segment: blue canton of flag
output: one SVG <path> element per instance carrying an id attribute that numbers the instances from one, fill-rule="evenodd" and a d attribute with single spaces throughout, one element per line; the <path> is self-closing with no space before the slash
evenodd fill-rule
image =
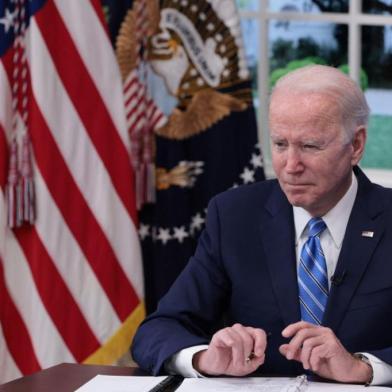
<path id="1" fill-rule="evenodd" d="M 15 12 L 16 3 L 15 0 L 2 0 L 0 3 L 0 57 L 4 55 L 8 48 L 13 44 L 14 36 L 14 23 L 16 15 Z M 26 12 L 25 16 L 27 27 L 31 16 L 35 14 L 44 4 L 47 0 L 27 0 L 23 2 Z"/>

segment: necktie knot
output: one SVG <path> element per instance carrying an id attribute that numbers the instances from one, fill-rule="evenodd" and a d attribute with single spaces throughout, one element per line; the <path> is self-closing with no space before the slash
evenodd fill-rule
<path id="1" fill-rule="evenodd" d="M 314 237 L 318 236 L 326 229 L 326 225 L 322 218 L 316 217 L 311 219 L 310 219 L 308 223 L 308 233 L 309 237 Z"/>

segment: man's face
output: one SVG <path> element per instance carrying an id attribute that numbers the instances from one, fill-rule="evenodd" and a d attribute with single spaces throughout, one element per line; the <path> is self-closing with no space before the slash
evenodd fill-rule
<path id="1" fill-rule="evenodd" d="M 338 107 L 327 96 L 314 93 L 302 93 L 294 94 L 287 91 L 280 91 L 273 96 L 270 107 L 270 126 L 272 149 L 272 163 L 281 187 L 292 205 L 304 208 L 313 216 L 322 216 L 334 207 L 350 186 L 352 168 L 361 158 L 366 137 L 365 129 L 360 129 L 355 135 L 353 141 L 349 141 L 341 123 L 341 115 Z"/>

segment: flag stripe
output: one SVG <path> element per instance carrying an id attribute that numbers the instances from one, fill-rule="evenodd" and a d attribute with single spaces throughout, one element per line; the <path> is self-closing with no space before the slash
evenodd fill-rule
<path id="1" fill-rule="evenodd" d="M 143 102 L 145 98 L 144 98 L 142 92 L 141 94 L 139 89 L 139 92 L 135 92 L 132 96 L 131 95 L 126 103 L 125 103 L 127 107 L 126 110 L 126 114 L 128 118 L 131 111 L 132 113 L 136 110 L 139 109 L 139 111 L 141 110 L 140 106 Z"/>
<path id="2" fill-rule="evenodd" d="M 106 20 L 105 22 L 105 17 L 102 11 L 102 5 L 100 0 L 90 0 L 91 5 L 93 8 L 95 12 L 95 16 L 97 17 L 99 21 L 101 26 L 100 26 L 106 33 L 108 37 L 109 35 L 108 26 Z M 110 50 L 112 48 L 109 44 L 109 47 L 107 47 L 107 50 Z M 59 2 L 57 2 L 57 6 L 59 9 Z M 64 2 L 60 1 L 60 4 L 64 4 Z M 80 13 L 81 12 L 77 13 L 80 14 Z"/>
<path id="3" fill-rule="evenodd" d="M 131 198 L 132 192 L 130 170 L 124 170 L 130 163 L 128 154 L 121 139 L 119 138 L 114 125 L 105 105 L 96 87 L 82 61 L 73 41 L 52 1 L 48 1 L 46 6 L 37 14 L 36 19 L 50 54 L 56 66 L 58 73 L 67 92 L 76 109 L 104 164 L 111 176 L 111 180 L 133 221 L 136 222 L 136 215 L 133 206 L 136 201 Z M 92 114 L 99 112 L 100 121 L 99 126 L 95 123 L 96 117 Z M 50 19 L 56 26 L 55 32 L 46 21 Z M 73 67 L 79 69 L 79 77 L 75 78 Z M 61 41 L 62 52 L 58 50 L 58 45 Z M 82 84 L 84 89 L 79 89 Z M 106 147 L 110 145 L 110 150 Z"/>
<path id="4" fill-rule="evenodd" d="M 162 113 L 161 112 L 157 112 L 153 115 L 155 116 L 152 121 L 152 123 L 151 125 L 154 130 L 162 126 L 166 123 L 166 119 Z"/>
<path id="5" fill-rule="evenodd" d="M 12 115 L 11 117 L 12 109 L 12 99 L 10 86 L 8 80 L 7 71 L 5 67 L 7 67 L 9 62 L 10 56 L 4 56 L 2 61 L 0 63 L 0 82 L 2 98 L 2 103 L 0 106 L 0 125 L 3 129 L 3 134 L 4 138 L 1 143 L 5 142 L 5 146 L 8 145 L 10 137 L 10 132 L 12 128 Z M 8 168 L 8 162 L 6 162 L 4 166 L 0 166 L 3 168 Z M 1 170 L 2 173 L 0 175 L 6 175 L 6 170 Z M 5 131 L 8 130 L 8 133 Z"/>
<path id="6" fill-rule="evenodd" d="M 75 362 L 74 358 L 67 348 L 61 336 L 49 316 L 44 306 L 38 293 L 25 256 L 19 244 L 11 231 L 7 231 L 4 239 L 3 254 L 4 278 L 7 283 L 7 287 L 9 295 L 19 312 L 25 326 L 27 326 L 37 360 L 41 367 L 47 367 L 60 362 Z M 5 222 L 5 211 L 4 196 L 2 192 L 0 194 L 0 214 L 2 227 L 6 227 Z M 17 284 L 14 282 L 23 282 L 23 284 Z M 39 314 L 39 324 L 36 319 Z"/>
<path id="7" fill-rule="evenodd" d="M 107 33 L 106 22 L 104 30 L 102 27 L 103 14 L 99 0 L 85 1 L 84 7 L 80 7 L 79 2 L 65 2 L 62 0 L 55 0 L 56 8 L 72 38 L 78 50 L 78 54 L 86 67 L 105 105 L 106 110 L 108 111 L 115 126 L 114 132 L 121 137 L 122 142 L 128 152 L 130 144 L 124 119 L 124 106 L 119 104 L 113 97 L 122 97 L 122 82 L 118 64 L 113 53 L 113 49 Z M 102 61 L 102 52 L 106 53 L 105 61 Z M 99 43 L 99 51 L 94 43 Z M 100 19 L 97 14 L 101 15 Z"/>
<path id="8" fill-rule="evenodd" d="M 90 209 L 85 209 L 89 215 L 92 211 L 110 243 L 122 268 L 137 294 L 139 298 L 143 295 L 142 272 L 140 250 L 137 233 L 132 220 L 118 196 L 114 188 L 108 173 L 103 165 L 72 104 L 62 88 L 61 82 L 45 46 L 36 24 L 32 21 L 30 29 L 35 38 L 31 45 L 33 51 L 41 60 L 42 64 L 32 63 L 31 70 L 34 94 L 46 120 L 40 119 L 38 127 L 32 120 L 32 130 L 36 129 L 39 133 L 44 132 L 43 127 L 50 132 L 55 140 L 54 145 L 55 151 L 53 159 L 61 159 L 61 165 L 53 172 L 50 159 L 44 163 L 50 166 L 46 169 L 54 176 L 53 181 L 57 182 L 58 175 L 69 169 L 73 175 L 72 184 L 76 181 L 78 187 L 84 199 L 88 200 Z M 35 140 L 37 140 L 37 148 L 43 148 L 41 140 L 45 140 L 45 132 Z M 53 96 L 49 95 L 43 86 L 47 85 L 51 82 L 50 90 L 58 92 Z M 59 195 L 64 198 L 64 184 L 57 184 Z M 56 111 L 56 100 L 62 101 L 61 115 Z M 76 219 L 76 212 L 65 208 L 66 212 Z M 107 209 L 103 209 L 102 205 L 110 206 L 110 214 Z M 95 262 L 96 256 L 92 258 L 88 257 L 91 263 Z M 96 193 L 96 189 L 104 189 L 105 192 Z M 41 155 L 49 154 L 45 148 Z M 83 238 L 77 237 L 79 242 L 84 243 Z M 83 211 L 79 211 L 80 217 L 84 216 Z M 65 161 L 58 157 L 57 154 L 62 155 Z M 100 252 L 93 244 L 95 252 Z M 88 242 L 95 241 L 93 236 Z M 53 194 L 53 190 L 48 184 L 49 189 Z M 81 206 L 87 204 L 82 200 Z M 65 207 L 69 203 L 65 200 Z M 60 167 L 65 169 L 59 171 Z M 115 227 L 112 222 L 116 222 Z"/>
<path id="9" fill-rule="evenodd" d="M 135 70 L 132 70 L 128 76 L 125 83 L 124 88 L 124 95 L 125 101 L 127 101 L 130 95 L 134 94 L 135 91 L 137 87 L 137 74 Z"/>
<path id="10" fill-rule="evenodd" d="M 5 134 L 1 121 L 1 113 L 0 115 L 0 167 L 8 167 L 8 154 L 7 143 Z M 0 187 L 5 190 L 6 178 L 6 170 L 0 170 Z M 0 251 L 1 253 L 1 249 L 0 247 Z"/>
<path id="11" fill-rule="evenodd" d="M 128 103 L 127 104 L 126 113 L 128 120 L 132 114 L 135 113 L 142 113 L 144 112 L 146 108 L 145 103 L 145 97 L 141 94 L 139 93 L 135 93 L 130 99 Z"/>
<path id="12" fill-rule="evenodd" d="M 100 343 L 104 343 L 109 337 L 109 332 L 117 330 L 120 325 L 120 321 L 116 313 L 108 299 L 104 291 L 86 258 L 62 217 L 48 190 L 39 170 L 35 167 L 36 178 L 37 206 L 37 211 L 45 211 L 45 215 L 39 215 L 36 224 L 37 231 L 45 247 L 63 278 L 83 313 L 95 336 L 99 339 Z M 48 226 L 46 220 L 46 216 L 51 216 L 52 225 Z"/>
<path id="13" fill-rule="evenodd" d="M 53 197 L 63 214 L 64 219 L 83 250 L 93 269 L 120 319 L 124 320 L 138 301 L 136 294 L 123 272 L 114 254 L 111 246 L 74 181 L 68 167 L 62 158 L 61 154 L 34 100 L 32 99 L 31 116 L 34 120 L 30 130 L 35 152 L 37 164 L 45 181 L 48 185 Z M 129 298 L 128 302 L 115 300 L 119 297 Z M 117 277 L 116 283 L 112 278 L 111 274 Z M 83 216 L 83 222 L 79 218 Z M 40 142 L 45 139 L 45 143 Z M 63 191 L 67 189 L 67 194 Z"/>
<path id="14" fill-rule="evenodd" d="M 31 270 L 39 294 L 46 309 L 72 354 L 78 362 L 83 361 L 89 354 L 97 349 L 100 345 L 84 318 L 80 310 L 50 258 L 34 228 L 23 228 L 15 230 L 16 237 L 25 254 Z M 56 287 L 56 291 L 51 290 L 53 286 Z"/>
<path id="15" fill-rule="evenodd" d="M 4 375 L 2 378 L 2 382 L 6 383 L 7 382 L 20 377 L 23 375 L 17 366 L 8 348 L 7 342 L 3 332 L 2 324 L 0 318 L 0 347 L 2 348 L 0 351 L 0 369 L 2 369 L 2 374 Z M 11 327 L 15 329 L 15 325 Z M 0 263 L 1 265 L 1 260 Z"/>
<path id="16" fill-rule="evenodd" d="M 133 125 L 130 125 L 135 127 L 136 128 L 132 131 L 138 130 L 142 127 L 139 126 L 139 124 L 143 124 L 144 126 L 143 122 L 145 122 L 145 113 L 140 111 L 132 111 L 131 115 L 129 118 L 129 123 Z"/>
<path id="17" fill-rule="evenodd" d="M 9 351 L 16 360 L 20 369 L 25 375 L 39 370 L 40 366 L 37 359 L 25 324 L 21 318 L 13 302 L 9 296 L 4 277 L 3 265 L 3 261 L 0 256 L 0 296 L 1 300 L 0 313 L 0 319 L 3 330 Z M 8 374 L 4 368 L 0 361 L 0 367 L 4 372 Z M 23 353 L 19 348 L 21 344 L 24 348 Z"/>

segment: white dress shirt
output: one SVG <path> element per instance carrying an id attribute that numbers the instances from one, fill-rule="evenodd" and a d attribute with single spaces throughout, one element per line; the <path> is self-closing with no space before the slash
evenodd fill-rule
<path id="1" fill-rule="evenodd" d="M 326 214 L 322 217 L 327 227 L 320 236 L 321 245 L 326 259 L 329 288 L 331 285 L 331 278 L 334 273 L 339 256 L 347 225 L 355 199 L 358 187 L 358 183 L 355 175 L 353 173 L 351 185 L 346 193 L 335 206 Z M 204 377 L 193 368 L 192 361 L 193 355 L 198 352 L 207 349 L 209 345 L 199 345 L 180 350 L 165 362 L 165 370 L 172 374 L 179 374 L 185 377 Z M 295 246 L 296 250 L 297 268 L 299 267 L 301 249 L 308 238 L 308 231 L 306 227 L 308 222 L 312 217 L 307 211 L 300 207 L 293 207 L 296 242 Z M 366 353 L 361 353 L 368 358 L 373 369 L 373 379 L 370 385 L 383 385 L 392 383 L 392 366 L 382 361 L 373 355 Z"/>
<path id="2" fill-rule="evenodd" d="M 328 213 L 321 217 L 325 223 L 327 227 L 320 235 L 320 242 L 325 256 L 327 267 L 328 280 L 329 288 L 331 284 L 331 278 L 334 273 L 340 252 L 347 225 L 355 199 L 358 187 L 357 179 L 353 173 L 351 185 L 346 193 L 335 206 Z M 303 246 L 308 238 L 308 230 L 306 227 L 309 221 L 313 217 L 307 211 L 300 207 L 293 207 L 296 242 L 295 247 L 296 251 L 297 269 L 300 262 L 300 254 Z"/>

